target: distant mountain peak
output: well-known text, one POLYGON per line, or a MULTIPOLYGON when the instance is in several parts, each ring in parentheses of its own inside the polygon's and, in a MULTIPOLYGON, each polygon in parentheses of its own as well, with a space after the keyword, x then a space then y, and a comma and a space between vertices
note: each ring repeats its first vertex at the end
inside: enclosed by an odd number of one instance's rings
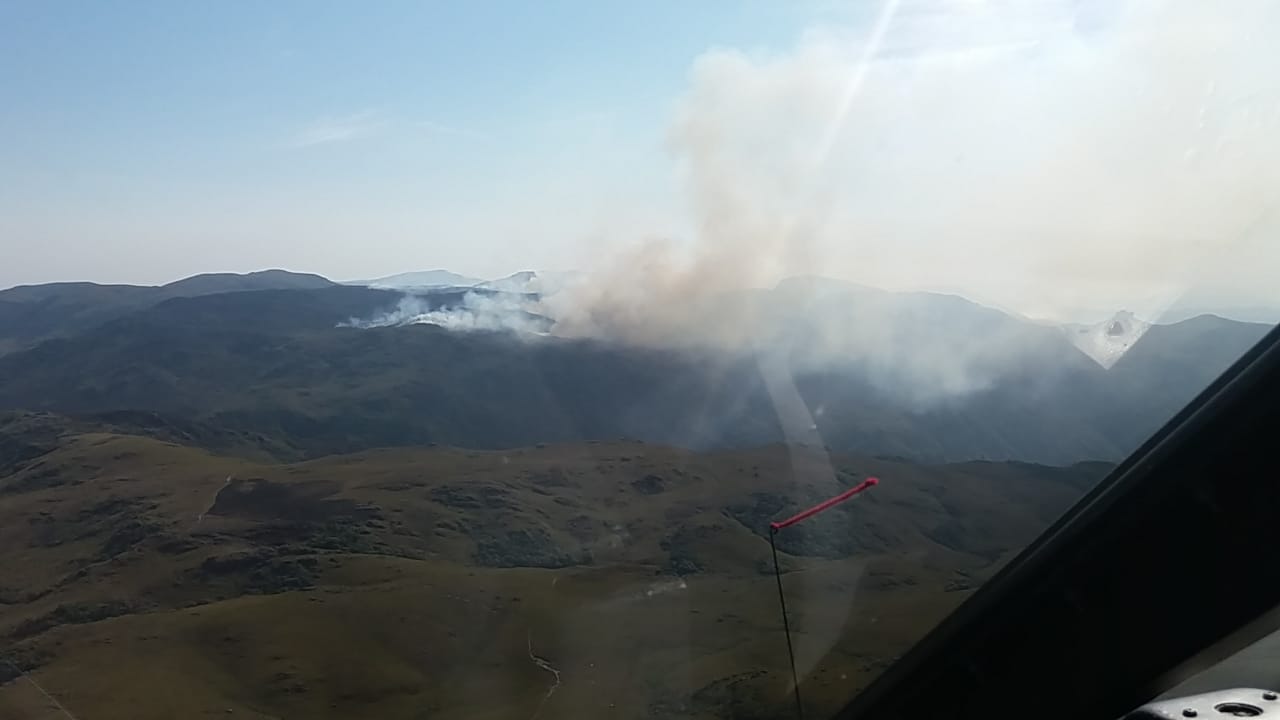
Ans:
POLYGON ((582 279, 582 274, 570 271, 564 272, 525 270, 498 279, 477 283, 476 287, 484 289, 510 293, 550 295, 582 279))
POLYGON ((1139 318, 1132 311, 1121 310, 1110 318, 1095 324, 1077 324, 1067 325, 1062 328, 1072 343, 1086 355, 1105 368, 1111 368, 1148 330, 1153 324, 1139 318))
POLYGON ((265 289, 312 289, 333 286, 333 282, 317 274, 293 272, 281 269, 269 269, 245 273, 205 273, 195 275, 165 284, 161 288, 173 295, 192 295, 265 289))
POLYGON ((434 269, 430 270, 405 272, 368 280, 349 281, 344 284, 351 285, 364 285, 372 288, 381 289, 414 290, 419 289, 449 287, 467 287, 475 285, 481 281, 477 278, 466 276, 443 269, 434 269))

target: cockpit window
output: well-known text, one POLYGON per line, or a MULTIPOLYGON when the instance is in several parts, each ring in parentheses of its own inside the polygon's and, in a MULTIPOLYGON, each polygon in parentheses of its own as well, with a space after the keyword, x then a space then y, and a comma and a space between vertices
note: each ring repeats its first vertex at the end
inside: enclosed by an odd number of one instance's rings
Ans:
POLYGON ((6 718, 380 718, 743 717, 825 716, 844 705, 1264 335, 1280 316, 1273 193, 1280 154, 1273 3, 898 0, 858 3, 323 5, 290 1, 261 5, 6 3, 0 10, 0 390, 0 712, 6 718))

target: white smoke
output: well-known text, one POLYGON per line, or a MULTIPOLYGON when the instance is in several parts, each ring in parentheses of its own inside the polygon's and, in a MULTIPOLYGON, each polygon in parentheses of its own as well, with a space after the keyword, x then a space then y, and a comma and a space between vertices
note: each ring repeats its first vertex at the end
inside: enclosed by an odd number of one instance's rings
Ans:
POLYGON ((805 336, 801 361, 813 365, 846 360, 906 377, 914 392, 930 397, 962 394, 987 385, 1035 351, 1027 344, 1040 336, 996 323, 954 333, 950 318, 920 316, 853 293, 818 306, 806 295, 752 292, 798 273, 837 276, 891 289, 951 288, 990 304, 1050 318, 1126 308, 1153 319, 1197 282, 1223 297, 1236 293, 1280 300, 1274 278, 1280 262, 1270 210, 1280 186, 1280 79, 1270 29, 1280 26, 1280 6, 1261 0, 1219 3, 1173 1, 1004 3, 949 0, 903 3, 890 0, 858 27, 814 29, 789 52, 765 55, 717 48, 696 59, 668 141, 683 174, 696 230, 690 243, 647 241, 616 255, 556 313, 559 331, 645 344, 709 344, 771 346, 797 322, 818 325, 819 336, 805 336), (913 335, 902 322, 934 323, 913 335))
POLYGON ((1215 3, 1144 0, 1121 2, 991 2, 930 0, 888 4, 858 27, 813 29, 790 51, 773 55, 715 48, 697 59, 670 131, 670 146, 683 173, 695 230, 693 239, 624 250, 585 296, 580 315, 565 320, 593 331, 649 339, 674 309, 727 290, 767 286, 788 275, 809 273, 842 277, 878 287, 950 289, 1024 314, 1065 318, 1080 309, 1130 309, 1150 318, 1195 281, 1279 300, 1273 277, 1280 257, 1265 232, 1280 177, 1280 77, 1270 32, 1280 25, 1280 5, 1260 0, 1215 3), (645 288, 631 287, 640 267, 645 288))
POLYGON ((537 315, 540 305, 536 298, 512 293, 483 293, 474 291, 465 293, 458 304, 442 305, 439 296, 407 294, 402 297, 396 308, 368 319, 353 318, 344 324, 350 327, 365 328, 429 324, 460 331, 508 331, 526 334, 546 334, 549 323, 537 315))
POLYGON ((822 335, 804 337, 805 364, 847 360, 908 376, 919 394, 955 395, 988 385, 999 372, 998 359, 1020 354, 1027 335, 985 323, 932 342, 929 331, 952 322, 889 302, 890 317, 849 307, 869 300, 855 291, 815 305, 811 293, 763 292, 790 275, 836 276, 887 289, 955 289, 976 300, 1035 316, 1064 318, 1085 311, 1128 309, 1152 320, 1195 281, 1218 294, 1280 300, 1274 278, 1280 262, 1270 210, 1280 185, 1280 79, 1271 34, 1280 24, 1280 5, 1264 0, 1213 3, 1173 0, 1003 2, 968 0, 888 1, 857 26, 811 29, 789 51, 770 54, 718 48, 696 58, 667 136, 686 193, 693 237, 650 240, 600 253, 585 280, 529 306, 505 300, 470 299, 458 310, 397 311, 392 322, 431 322, 449 327, 526 330, 529 311, 554 320, 553 335, 598 337, 645 346, 708 346, 744 350, 785 345, 798 324, 815 325, 822 335), (904 321, 926 324, 904 335, 904 321))

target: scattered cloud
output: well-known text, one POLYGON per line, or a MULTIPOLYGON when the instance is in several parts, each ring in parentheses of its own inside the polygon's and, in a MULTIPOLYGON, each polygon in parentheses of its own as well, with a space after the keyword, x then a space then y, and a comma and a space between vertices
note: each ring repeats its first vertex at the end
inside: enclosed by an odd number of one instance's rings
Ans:
POLYGON ((301 128, 288 142, 287 146, 293 148, 305 148, 364 139, 394 131, 403 133, 415 130, 435 135, 476 140, 488 140, 491 136, 486 133, 470 128, 451 125, 431 120, 412 121, 377 109, 366 109, 346 115, 322 117, 301 128))
POLYGON ((302 148, 350 141, 370 137, 383 131, 388 125, 388 119, 383 112, 371 108, 354 113, 341 116, 330 116, 321 118, 311 123, 297 132, 288 144, 291 148, 302 148))

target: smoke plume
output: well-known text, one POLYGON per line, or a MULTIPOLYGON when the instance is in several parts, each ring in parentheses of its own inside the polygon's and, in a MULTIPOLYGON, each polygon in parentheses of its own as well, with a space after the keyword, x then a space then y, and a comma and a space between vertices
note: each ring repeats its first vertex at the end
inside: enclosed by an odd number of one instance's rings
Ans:
POLYGON ((1081 310, 1128 308, 1151 318, 1194 282, 1213 285, 1218 293, 1275 296, 1276 250, 1265 240, 1280 167, 1274 130, 1280 117, 1280 83, 1269 31, 1280 25, 1280 6, 1260 0, 1219 3, 1172 1, 1003 3, 930 0, 888 3, 855 27, 812 29, 791 51, 772 55, 717 48, 696 59, 668 135, 685 186, 694 235, 622 251, 603 265, 563 323, 567 328, 647 341, 687 327, 679 314, 725 292, 770 285, 788 275, 819 273, 888 288, 956 288, 973 298, 1030 315, 1069 319, 1081 310))
POLYGON ((893 374, 923 396, 959 394, 989 385, 1008 363, 1025 363, 1042 337, 995 320, 961 320, 972 315, 947 300, 940 312, 919 297, 891 300, 852 285, 837 290, 811 279, 776 285, 784 278, 826 275, 886 289, 954 289, 975 300, 1028 315, 1064 320, 1127 309, 1153 320, 1194 283, 1200 296, 1248 304, 1280 299, 1274 279, 1280 252, 1267 238, 1275 221, 1270 212, 1280 179, 1280 80, 1270 34, 1280 23, 1280 5, 1262 0, 1233 2, 1064 0, 1033 2, 888 1, 853 26, 811 29, 786 53, 756 53, 727 48, 709 50, 694 61, 666 137, 684 191, 692 236, 641 240, 586 262, 586 279, 531 304, 469 296, 461 309, 443 311, 403 305, 398 316, 455 327, 529 329, 530 315, 550 319, 552 334, 662 347, 697 347, 790 353, 792 365, 855 364, 893 374))
POLYGON ((536 314, 541 305, 538 301, 522 294, 469 291, 462 295, 460 302, 450 303, 441 301, 443 293, 405 294, 394 309, 369 319, 351 319, 345 326, 365 328, 425 324, 437 325, 448 329, 462 331, 510 331, 522 334, 546 334, 550 324, 547 319, 536 314))

